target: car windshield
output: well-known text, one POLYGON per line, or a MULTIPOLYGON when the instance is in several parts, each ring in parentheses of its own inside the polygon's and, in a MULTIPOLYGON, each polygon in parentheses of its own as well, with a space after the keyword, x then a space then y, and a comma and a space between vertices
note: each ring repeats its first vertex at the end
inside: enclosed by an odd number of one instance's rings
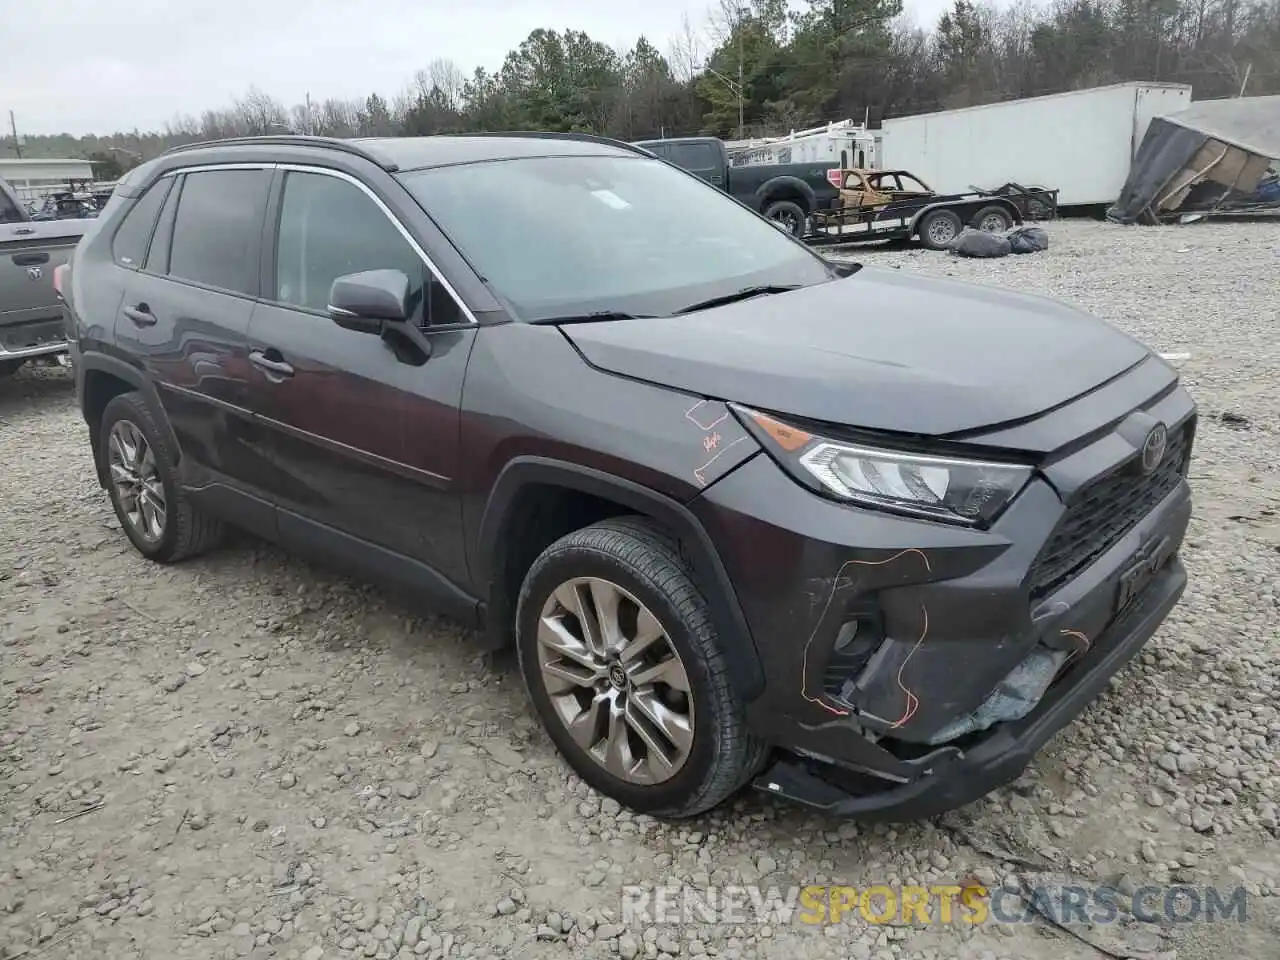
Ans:
POLYGON ((399 178, 489 286, 507 301, 521 319, 530 321, 597 315, 669 316, 691 306, 752 288, 809 286, 837 276, 829 265, 768 222, 699 180, 662 162, 644 157, 577 156, 488 161, 409 172, 399 178))

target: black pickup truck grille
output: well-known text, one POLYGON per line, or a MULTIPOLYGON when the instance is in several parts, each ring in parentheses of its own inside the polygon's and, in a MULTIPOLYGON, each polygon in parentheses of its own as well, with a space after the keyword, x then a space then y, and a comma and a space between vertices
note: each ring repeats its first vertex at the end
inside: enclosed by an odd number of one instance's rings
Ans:
POLYGON ((1117 542, 1174 490, 1188 469, 1194 425, 1190 423, 1170 434, 1166 454, 1159 467, 1150 474, 1141 475, 1129 465, 1089 482, 1066 512, 1033 566, 1029 580, 1031 601, 1035 602, 1051 594, 1067 583, 1117 542))

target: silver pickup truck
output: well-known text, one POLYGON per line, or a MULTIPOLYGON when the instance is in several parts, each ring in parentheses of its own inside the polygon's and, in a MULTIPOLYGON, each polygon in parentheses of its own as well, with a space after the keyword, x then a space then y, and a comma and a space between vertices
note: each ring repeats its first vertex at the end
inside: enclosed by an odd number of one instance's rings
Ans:
POLYGON ((34 220, 9 185, 0 179, 0 377, 14 373, 28 360, 39 357, 64 360, 68 354, 61 305, 54 287, 54 270, 67 260, 83 234, 95 221, 91 219, 34 220))

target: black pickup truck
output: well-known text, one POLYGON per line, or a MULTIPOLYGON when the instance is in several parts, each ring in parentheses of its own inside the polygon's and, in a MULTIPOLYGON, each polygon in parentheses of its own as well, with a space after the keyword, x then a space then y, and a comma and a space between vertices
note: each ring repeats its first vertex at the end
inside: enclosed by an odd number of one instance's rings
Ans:
POLYGON ((828 179, 829 164, 823 162, 730 166, 724 142, 710 136, 638 141, 634 144, 706 180, 766 217, 777 222, 798 238, 805 234, 807 220, 813 212, 836 208, 840 202, 837 185, 828 179))

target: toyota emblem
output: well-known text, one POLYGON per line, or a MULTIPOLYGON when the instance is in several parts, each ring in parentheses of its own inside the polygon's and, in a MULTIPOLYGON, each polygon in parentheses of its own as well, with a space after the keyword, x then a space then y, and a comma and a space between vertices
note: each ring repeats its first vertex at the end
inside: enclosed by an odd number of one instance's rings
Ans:
POLYGON ((40 267, 33 266, 28 268, 27 273, 30 280, 40 280, 42 277, 42 271, 40 267))
POLYGON ((1158 467, 1163 459, 1167 445, 1167 427, 1162 423, 1157 423, 1148 433, 1141 450, 1141 468, 1144 473, 1150 473, 1158 467))

